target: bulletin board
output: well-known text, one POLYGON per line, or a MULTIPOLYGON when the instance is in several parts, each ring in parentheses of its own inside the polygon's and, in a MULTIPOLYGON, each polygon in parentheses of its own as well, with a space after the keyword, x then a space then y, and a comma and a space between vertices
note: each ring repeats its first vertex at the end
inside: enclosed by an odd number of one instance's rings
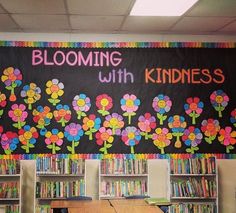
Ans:
POLYGON ((143 155, 158 156, 169 156, 173 154, 194 155, 209 153, 224 156, 236 156, 236 54, 235 43, 217 43, 133 42, 81 42, 36 42, 0 41, 0 154, 10 156, 14 155, 21 156, 45 154, 58 154, 98 156, 109 155, 143 155))

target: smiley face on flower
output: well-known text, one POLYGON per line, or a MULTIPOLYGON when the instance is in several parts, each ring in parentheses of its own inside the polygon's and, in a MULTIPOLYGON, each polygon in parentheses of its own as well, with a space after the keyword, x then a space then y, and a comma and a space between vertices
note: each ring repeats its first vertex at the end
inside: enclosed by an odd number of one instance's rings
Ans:
POLYGON ((213 92, 210 96, 210 100, 212 105, 216 111, 218 111, 219 118, 220 117, 222 117, 222 112, 228 104, 229 100, 229 98, 227 94, 222 90, 217 90, 213 92))
POLYGON ((8 113, 9 117, 13 120, 11 121, 17 122, 13 124, 13 126, 19 129, 22 129, 20 128, 26 124, 25 119, 26 119, 28 115, 27 111, 24 110, 26 110, 26 106, 22 104, 14 104, 11 106, 11 110, 8 113))
POLYGON ((82 118, 80 117, 85 117, 86 115, 85 111, 86 112, 89 111, 89 110, 91 106, 91 102, 89 97, 88 97, 84 94, 80 94, 75 96, 72 102, 73 108, 76 112, 77 114, 77 118, 80 119, 82 118))
POLYGON ((45 134, 46 139, 45 140, 46 145, 47 143, 47 148, 50 149, 52 149, 52 154, 54 154, 61 149, 60 147, 63 143, 64 134, 60 131, 57 129, 52 129, 52 131, 47 131, 45 134))
POLYGON ((84 134, 89 136, 89 140, 92 140, 93 138, 93 133, 98 132, 96 131, 100 128, 101 124, 101 120, 98 116, 97 118, 94 114, 92 114, 87 117, 87 116, 83 118, 83 123, 82 127, 85 132, 86 133, 84 134))
POLYGON ((57 122, 62 124, 63 128, 67 122, 68 123, 71 118, 71 111, 68 105, 62 105, 60 104, 56 106, 56 110, 53 113, 54 117, 57 122))
POLYGON ((96 138, 96 143, 100 146, 104 145, 103 147, 98 150, 102 152, 105 154, 109 153, 108 152, 107 149, 111 147, 114 140, 114 137, 112 135, 112 130, 110 129, 106 129, 105 127, 101 127, 98 132, 97 132, 95 136, 96 138))
POLYGON ((99 113, 103 116, 110 114, 108 110, 110 110, 111 109, 113 105, 113 101, 111 97, 110 96, 106 94, 103 94, 96 97, 96 105, 98 109, 98 113, 99 113))

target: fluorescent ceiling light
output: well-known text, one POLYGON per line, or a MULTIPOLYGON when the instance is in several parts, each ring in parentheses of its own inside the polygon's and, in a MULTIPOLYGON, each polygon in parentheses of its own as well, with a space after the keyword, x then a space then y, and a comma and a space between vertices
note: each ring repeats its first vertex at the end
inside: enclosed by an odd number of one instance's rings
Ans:
POLYGON ((199 0, 136 0, 136 1, 130 13, 131 16, 180 16, 183 14, 197 2, 199 0))

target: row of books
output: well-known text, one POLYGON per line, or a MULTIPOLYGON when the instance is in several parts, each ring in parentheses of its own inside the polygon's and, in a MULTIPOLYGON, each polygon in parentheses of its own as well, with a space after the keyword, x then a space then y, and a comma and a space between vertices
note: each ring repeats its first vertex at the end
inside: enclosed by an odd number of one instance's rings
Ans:
POLYGON ((19 213, 20 212, 20 208, 19 205, 6 205, 5 208, 5 213, 19 213))
POLYGON ((211 158, 202 158, 184 159, 170 159, 170 170, 172 174, 215 174, 216 172, 216 162, 214 157, 209 157, 211 158))
POLYGON ((37 182, 36 185, 36 197, 39 198, 65 198, 77 196, 84 196, 85 194, 85 183, 84 179, 81 179, 77 181, 53 181, 37 182))
POLYGON ((19 181, 14 181, 16 182, 1 182, 0 185, 0 198, 19 198, 19 190, 20 186, 19 181))
POLYGON ((121 197, 133 195, 147 195, 147 182, 144 180, 120 180, 116 181, 102 181, 101 184, 101 194, 102 196, 121 197))
POLYGON ((216 182, 213 178, 213 180, 205 178, 206 177, 202 177, 200 178, 189 178, 186 180, 172 180, 171 183, 171 193, 172 197, 197 197, 212 198, 216 198, 217 196, 217 189, 216 182))
POLYGON ((53 211, 50 206, 51 205, 37 205, 35 211, 36 209, 35 213, 53 213, 53 211))
POLYGON ((36 163, 36 168, 37 174, 67 174, 80 175, 84 174, 85 163, 83 159, 67 159, 69 158, 64 159, 52 157, 44 157, 40 158, 37 158, 36 163))
POLYGON ((178 204, 174 204, 169 207, 169 213, 213 213, 217 212, 216 209, 216 204, 214 203, 193 203, 182 203, 178 204))
POLYGON ((131 159, 103 159, 105 160, 101 160, 101 164, 100 169, 101 167, 101 174, 147 174, 147 160, 143 160, 135 159, 137 160, 131 159))
POLYGON ((20 174, 20 162, 19 160, 11 159, 0 159, 0 175, 7 175, 5 174, 9 175, 20 174))

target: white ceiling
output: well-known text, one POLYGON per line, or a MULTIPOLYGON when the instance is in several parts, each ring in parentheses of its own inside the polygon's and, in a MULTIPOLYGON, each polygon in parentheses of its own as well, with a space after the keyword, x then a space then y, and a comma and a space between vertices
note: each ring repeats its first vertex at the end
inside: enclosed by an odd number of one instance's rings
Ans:
POLYGON ((136 0, 0 0, 0 32, 37 32, 76 33, 119 33, 162 34, 199 34, 222 35, 236 35, 236 0, 201 0, 196 4, 181 17, 145 17, 129 16, 129 13, 135 1, 136 0))

